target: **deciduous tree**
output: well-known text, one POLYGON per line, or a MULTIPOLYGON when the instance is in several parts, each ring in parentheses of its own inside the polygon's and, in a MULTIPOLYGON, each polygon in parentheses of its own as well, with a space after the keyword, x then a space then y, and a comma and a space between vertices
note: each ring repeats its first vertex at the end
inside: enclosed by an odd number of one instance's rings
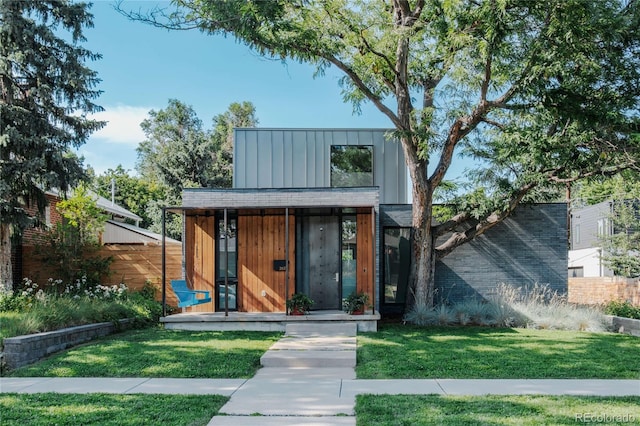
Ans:
POLYGON ((212 35, 230 35, 263 55, 284 59, 292 59, 316 65, 320 73, 331 66, 342 72, 341 86, 344 98, 358 108, 363 101, 371 102, 391 122, 403 148, 412 183, 412 262, 410 284, 414 304, 433 305, 435 261, 505 220, 521 202, 539 198, 548 186, 565 184, 599 173, 606 174, 638 165, 638 138, 631 135, 637 127, 640 79, 639 8, 638 1, 609 0, 595 1, 573 0, 399 0, 377 1, 351 0, 252 0, 208 1, 174 0, 175 9, 168 13, 158 10, 136 18, 171 29, 195 28, 212 35), (484 160, 486 168, 475 172, 478 182, 474 204, 460 197, 456 212, 443 223, 432 225, 434 192, 442 183, 457 153, 484 160), (444 243, 436 245, 436 238, 449 235, 444 243))
MULTIPOLYGON (((160 184, 165 193, 165 197, 149 203, 146 214, 152 221, 150 229, 160 233, 161 227, 161 207, 181 205, 182 189, 192 187, 231 187, 231 172, 233 127, 253 127, 258 121, 255 117, 255 108, 250 102, 232 103, 227 111, 213 117, 214 130, 206 130, 193 108, 176 99, 171 99, 166 109, 149 112, 149 118, 142 122, 141 126, 147 138, 138 147, 138 169, 143 179, 160 184)), ((179 239, 183 231, 179 218, 174 216, 170 218, 167 226, 168 236, 179 239)))
POLYGON ((19 1, 12 0, 0 0, 0 288, 12 289, 11 246, 11 234, 33 225, 36 219, 27 207, 34 206, 42 213, 46 204, 45 191, 53 187, 63 192, 84 176, 80 159, 70 153, 70 148, 82 145, 92 132, 102 127, 103 123, 88 118, 88 114, 101 110, 93 101, 100 93, 94 89, 98 82, 97 74, 86 66, 85 62, 96 60, 100 56, 82 47, 84 28, 93 26, 87 3, 60 0, 19 1))

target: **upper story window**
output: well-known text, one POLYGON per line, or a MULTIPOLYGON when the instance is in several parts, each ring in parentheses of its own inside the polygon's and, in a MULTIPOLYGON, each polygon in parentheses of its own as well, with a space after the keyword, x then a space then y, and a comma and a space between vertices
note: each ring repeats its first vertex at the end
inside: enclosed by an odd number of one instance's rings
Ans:
POLYGON ((600 237, 604 237, 608 236, 612 234, 611 229, 610 222, 608 218, 600 218, 602 219, 598 219, 597 224, 598 229, 596 234, 600 237))
POLYGON ((331 187, 348 187, 373 186, 373 146, 367 145, 360 145, 356 146, 350 145, 335 145, 331 147, 331 187))

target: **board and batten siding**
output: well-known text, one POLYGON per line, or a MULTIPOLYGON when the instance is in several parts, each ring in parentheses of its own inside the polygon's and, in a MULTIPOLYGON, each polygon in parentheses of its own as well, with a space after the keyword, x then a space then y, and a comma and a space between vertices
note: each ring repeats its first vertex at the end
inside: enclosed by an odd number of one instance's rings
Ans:
POLYGON ((397 140, 387 140, 388 129, 275 129, 243 128, 234 130, 234 163, 233 188, 327 188, 331 186, 330 177, 330 153, 332 145, 373 146, 373 170, 374 186, 380 187, 380 203, 385 204, 406 203, 408 198, 408 174, 401 145, 397 140))
POLYGON ((288 236, 289 240, 289 295, 285 298, 286 272, 274 269, 274 260, 286 260, 286 220, 284 215, 268 212, 264 215, 260 214, 254 215, 239 214, 238 222, 238 310, 244 312, 285 312, 285 299, 295 292, 295 216, 290 216, 288 236))
POLYGON ((194 306, 188 309, 194 312, 211 312, 215 311, 215 223, 215 217, 202 215, 204 216, 186 216, 185 226, 186 274, 189 287, 195 290, 201 290, 208 291, 212 298, 211 302, 194 306))

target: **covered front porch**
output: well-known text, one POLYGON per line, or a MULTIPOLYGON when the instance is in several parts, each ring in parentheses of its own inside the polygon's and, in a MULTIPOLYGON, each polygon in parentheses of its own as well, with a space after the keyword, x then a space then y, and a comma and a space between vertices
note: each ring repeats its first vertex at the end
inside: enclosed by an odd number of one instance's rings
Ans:
POLYGON ((283 312, 260 313, 254 312, 230 312, 226 314, 222 312, 189 312, 166 316, 160 319, 166 329, 179 330, 212 331, 284 331, 287 323, 301 323, 333 324, 356 323, 358 332, 377 332, 377 322, 380 318, 380 314, 369 310, 362 315, 350 315, 338 310, 324 310, 322 311, 312 311, 307 315, 288 315, 283 312))
MULTIPOLYGON (((304 293, 316 301, 310 317, 293 318, 289 321, 315 320, 320 321, 353 321, 352 317, 340 311, 343 299, 353 292, 369 294, 371 320, 377 317, 378 276, 377 271, 378 247, 377 228, 378 188, 302 188, 298 189, 184 190, 182 207, 165 208, 165 212, 181 214, 183 218, 183 264, 182 277, 163 274, 162 286, 164 306, 175 305, 175 295, 171 289, 171 280, 184 279, 190 289, 209 292, 212 301, 188 308, 189 312, 171 316, 165 315, 163 322, 169 327, 223 327, 241 327, 245 329, 261 329, 256 323, 265 323, 264 329, 284 329, 283 317, 287 317, 285 302, 294 293, 304 293)), ((357 319, 365 330, 371 328, 364 319, 357 319)))

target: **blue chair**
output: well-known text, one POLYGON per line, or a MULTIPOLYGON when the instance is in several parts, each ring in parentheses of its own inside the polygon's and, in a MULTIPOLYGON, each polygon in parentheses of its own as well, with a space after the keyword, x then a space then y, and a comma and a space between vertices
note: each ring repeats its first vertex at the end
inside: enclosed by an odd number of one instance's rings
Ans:
POLYGON ((205 303, 211 302, 210 291, 196 290, 188 288, 186 280, 171 280, 171 286, 179 301, 178 306, 182 308, 184 313, 185 308, 205 303), (205 297, 198 297, 198 295, 202 295, 205 297))

